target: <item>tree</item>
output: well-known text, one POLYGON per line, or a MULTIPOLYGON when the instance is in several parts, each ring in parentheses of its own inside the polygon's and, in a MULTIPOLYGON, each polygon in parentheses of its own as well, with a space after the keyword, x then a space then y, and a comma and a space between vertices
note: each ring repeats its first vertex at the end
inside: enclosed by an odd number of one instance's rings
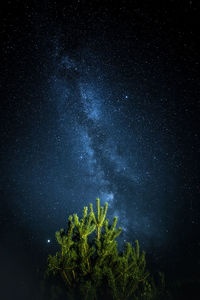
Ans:
POLYGON ((69 216, 68 221, 67 230, 62 229, 56 232, 56 237, 57 241, 60 246, 60 250, 54 255, 49 255, 48 260, 47 275, 51 274, 63 279, 69 297, 73 299, 95 300, 107 297, 114 300, 143 299, 151 299, 154 292, 149 273, 146 269, 145 251, 140 252, 139 242, 136 239, 134 247, 130 243, 126 243, 123 252, 118 252, 116 239, 120 234, 122 230, 119 226, 117 230, 117 218, 115 216, 111 225, 106 218, 108 203, 100 207, 100 199, 97 197, 97 211, 95 214, 92 203, 89 205, 90 211, 88 214, 88 207, 84 207, 82 220, 75 214, 69 216))

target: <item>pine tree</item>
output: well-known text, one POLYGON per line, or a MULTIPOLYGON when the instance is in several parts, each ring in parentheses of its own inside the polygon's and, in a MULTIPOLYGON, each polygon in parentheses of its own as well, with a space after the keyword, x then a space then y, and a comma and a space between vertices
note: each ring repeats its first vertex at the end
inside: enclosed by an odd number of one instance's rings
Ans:
POLYGON ((142 299, 151 299, 152 291, 153 287, 150 280, 149 273, 146 269, 145 253, 140 251, 138 240, 135 243, 135 248, 130 243, 126 243, 124 251, 121 253, 118 252, 116 238, 120 235, 122 228, 116 228, 117 224, 117 218, 115 216, 111 225, 106 217, 108 207, 108 203, 105 203, 105 206, 100 206, 100 199, 97 197, 97 213, 95 214, 92 203, 89 205, 90 211, 88 214, 88 207, 84 207, 82 220, 75 214, 69 216, 68 221, 67 230, 62 229, 56 232, 56 237, 57 241, 60 246, 60 250, 53 256, 49 254, 47 273, 49 275, 60 276, 63 280, 66 286, 67 291, 77 299, 78 296, 85 300, 96 300, 100 299, 106 295, 111 299, 115 300, 142 299))

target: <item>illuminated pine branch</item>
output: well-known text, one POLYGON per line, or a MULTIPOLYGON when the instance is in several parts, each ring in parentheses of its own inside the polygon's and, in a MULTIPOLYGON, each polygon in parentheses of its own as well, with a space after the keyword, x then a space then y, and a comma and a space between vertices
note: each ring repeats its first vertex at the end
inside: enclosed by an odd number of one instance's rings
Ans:
POLYGON ((74 299, 95 300, 101 299, 107 294, 111 300, 146 299, 152 299, 153 292, 153 287, 150 281, 149 273, 146 268, 145 252, 140 253, 139 242, 135 241, 135 248, 130 243, 126 243, 124 251, 121 253, 118 252, 116 239, 120 234, 122 229, 117 227, 117 217, 114 217, 112 224, 106 219, 108 203, 105 203, 104 207, 100 205, 100 199, 96 198, 97 210, 95 214, 92 203, 89 205, 90 211, 88 213, 88 207, 84 207, 81 220, 76 213, 68 218, 67 230, 62 229, 56 232, 56 239, 61 249, 53 256, 49 254, 48 259, 48 264, 47 273, 62 278, 66 286, 67 291, 74 294, 74 299), (91 239, 87 238, 91 235, 91 239))

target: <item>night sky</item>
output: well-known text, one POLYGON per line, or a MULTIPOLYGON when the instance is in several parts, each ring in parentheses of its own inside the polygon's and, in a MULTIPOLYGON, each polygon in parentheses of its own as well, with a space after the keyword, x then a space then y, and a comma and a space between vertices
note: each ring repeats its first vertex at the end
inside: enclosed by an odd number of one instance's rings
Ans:
POLYGON ((141 247, 146 251, 149 264, 156 270, 166 272, 170 278, 189 280, 200 277, 200 234, 199 165, 200 140, 199 120, 200 108, 199 70, 200 12, 195 1, 164 1, 158 5, 155 1, 105 1, 51 1, 17 1, 8 1, 1 11, 1 109, 0 113, 1 151, 0 161, 1 167, 0 233, 1 281, 3 285, 3 299, 40 299, 39 286, 40 274, 45 266, 47 254, 56 252, 55 231, 66 225, 67 217, 73 213, 81 214, 84 206, 100 198, 102 204, 109 202, 108 215, 111 220, 117 214, 118 224, 123 230, 118 242, 139 240, 141 247))

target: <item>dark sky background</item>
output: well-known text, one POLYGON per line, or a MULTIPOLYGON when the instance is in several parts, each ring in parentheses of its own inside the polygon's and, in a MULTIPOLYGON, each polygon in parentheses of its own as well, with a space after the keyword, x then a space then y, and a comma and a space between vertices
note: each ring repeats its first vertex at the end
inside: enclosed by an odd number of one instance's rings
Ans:
POLYGON ((2 299, 40 299, 39 284, 41 271, 45 266, 47 254, 56 250, 55 231, 65 226, 68 215, 75 212, 81 214, 84 205, 95 202, 96 197, 100 197, 102 203, 109 202, 108 217, 119 216, 118 223, 124 229, 119 242, 139 240, 141 246, 146 252, 150 265, 174 278, 199 278, 200 259, 199 254, 200 247, 199 156, 199 115, 200 111, 199 84, 199 26, 200 12, 195 1, 150 1, 92 1, 7 1, 1 12, 1 103, 0 119, 1 141, 1 168, 0 185, 1 189, 0 212, 0 243, 2 299))

